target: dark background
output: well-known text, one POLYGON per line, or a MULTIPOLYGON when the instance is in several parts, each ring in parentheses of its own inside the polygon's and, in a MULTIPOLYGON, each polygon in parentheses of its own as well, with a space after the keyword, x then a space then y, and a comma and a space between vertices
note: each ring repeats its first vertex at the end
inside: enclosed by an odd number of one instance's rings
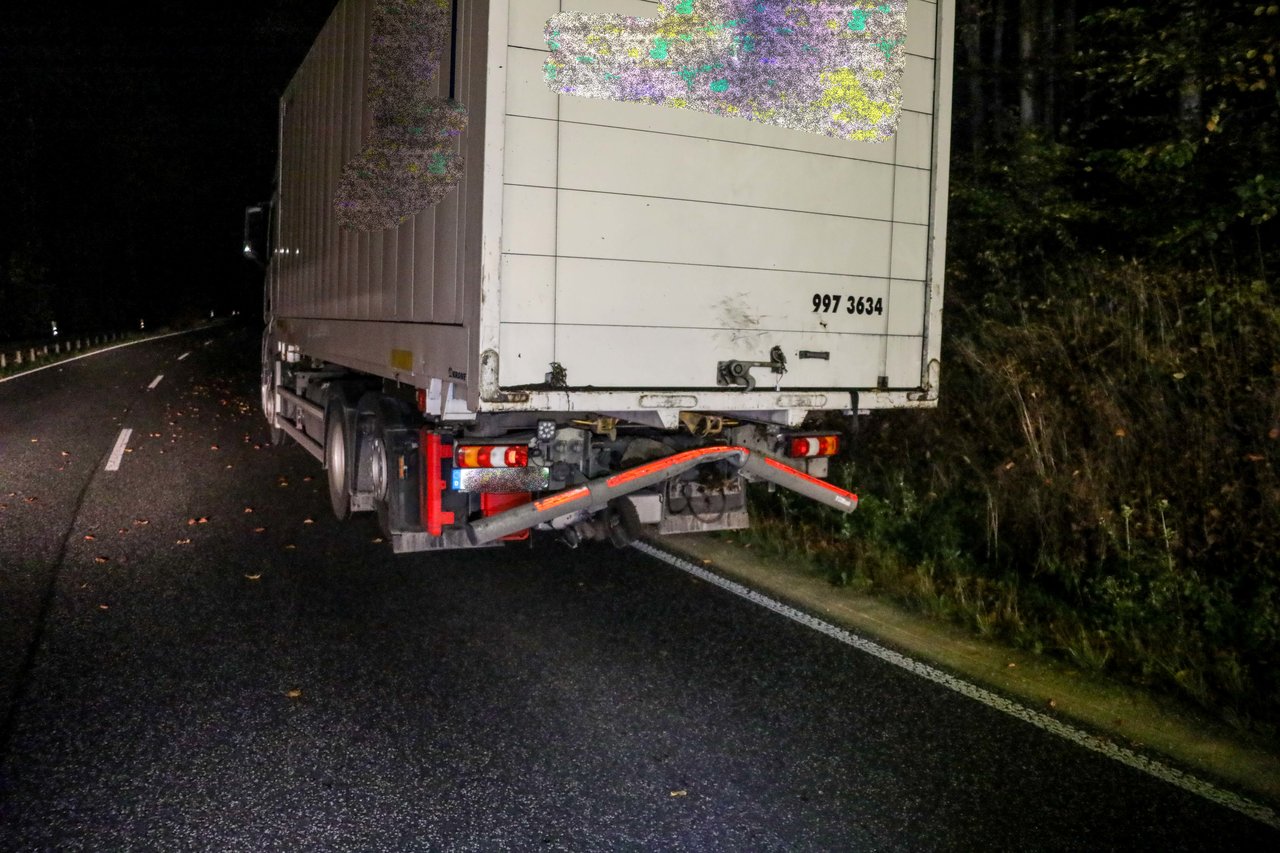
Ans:
POLYGON ((0 339, 46 334, 51 314, 65 333, 136 325, 144 317, 152 323, 257 307, 260 275, 240 257, 243 206, 270 197, 274 159, 274 125, 277 99, 334 5, 330 0, 261 0, 257 2, 89 4, 63 2, 8 4, 0 21, 0 182, 4 218, 0 233, 0 339))

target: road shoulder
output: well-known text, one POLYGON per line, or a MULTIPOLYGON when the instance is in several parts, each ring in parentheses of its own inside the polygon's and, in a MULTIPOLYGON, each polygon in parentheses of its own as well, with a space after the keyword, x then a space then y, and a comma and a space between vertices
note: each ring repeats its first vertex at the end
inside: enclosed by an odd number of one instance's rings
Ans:
POLYGON ((1083 673, 1057 661, 978 638, 960 629, 905 610, 885 600, 832 586, 801 562, 758 555, 742 545, 705 535, 663 536, 652 544, 683 556, 715 572, 844 628, 1016 699, 1042 712, 1052 713, 1134 747, 1163 755, 1178 765, 1280 806, 1280 758, 1272 746, 1248 737, 1162 697, 1083 673))

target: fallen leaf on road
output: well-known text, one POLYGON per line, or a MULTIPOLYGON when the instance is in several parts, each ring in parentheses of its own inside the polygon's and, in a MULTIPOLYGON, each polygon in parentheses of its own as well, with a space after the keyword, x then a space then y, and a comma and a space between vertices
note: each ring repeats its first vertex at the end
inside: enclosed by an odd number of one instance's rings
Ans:
POLYGON ((38 502, 38 498, 34 496, 29 497, 25 498, 25 502, 29 503, 33 503, 38 502))
POLYGON ((1015 662, 1010 662, 1007 664, 1007 668, 1015 668, 1017 667, 1017 663, 1015 662))
POLYGON ((682 790, 675 790, 670 792, 670 796, 674 798, 679 797, 686 797, 688 794, 687 790, 680 789, 682 790))
POLYGON ((261 579, 261 574, 260 573, 256 574, 247 574, 244 576, 246 580, 253 581, 257 581, 261 579))
POLYGON ((29 441, 32 443, 38 443, 39 439, 35 438, 33 438, 29 441))
POLYGON ((294 699, 300 698, 302 694, 302 690, 294 688, 288 691, 284 694, 287 698, 294 699))
POLYGON ((117 532, 120 534, 125 534, 129 531, 128 530, 127 528, 119 528, 117 532))
POLYGON ((371 540, 374 544, 380 544, 384 541, 382 537, 376 537, 371 540))
POLYGON ((105 611, 109 609, 109 605, 105 604, 99 604, 98 607, 99 610, 105 611))
POLYGON ((314 477, 309 475, 303 477, 304 482, 309 482, 313 481, 314 477))
POLYGON ((248 514, 249 513, 253 513, 254 509, 251 507, 246 506, 244 509, 244 513, 248 514))
POLYGON ((85 541, 96 541, 96 536, 92 534, 87 534, 83 537, 85 541))
POLYGON ((253 532, 257 533, 261 533, 265 532, 266 528, 264 527, 256 527, 258 528, 254 528, 253 532))
POLYGON ((200 517, 197 521, 198 524, 204 524, 208 523, 209 519, 206 517, 200 517))
POLYGON ((1047 707, 1052 710, 1056 709, 1057 705, 1056 700, 1052 698, 1049 698, 1046 703, 1047 707))
POLYGON ((219 450, 219 446, 215 444, 216 445, 211 445, 210 448, 211 450, 215 451, 219 450))
POLYGON ((196 524, 197 523, 195 518, 189 518, 187 522, 188 526, 192 526, 196 524))
POLYGON ((127 453, 131 453, 135 452, 133 448, 126 448, 125 451, 127 453))
POLYGON ((109 562, 109 558, 105 556, 95 556, 95 562, 99 564, 103 564, 109 562))
POLYGON ((296 549, 296 545, 292 544, 288 544, 284 545, 284 550, 294 550, 296 549))
POLYGON ((184 539, 180 539, 176 541, 176 544, 181 545, 191 544, 191 539, 186 538, 184 539))
POLYGON ((309 518, 305 518, 303 522, 304 525, 310 525, 314 524, 314 523, 313 519, 309 518))
POLYGON ((70 456, 70 453, 64 450, 65 451, 60 451, 60 455, 64 457, 66 457, 70 456))
POLYGON ((148 519, 139 518, 134 520, 133 524, 137 526, 144 526, 150 524, 148 519))

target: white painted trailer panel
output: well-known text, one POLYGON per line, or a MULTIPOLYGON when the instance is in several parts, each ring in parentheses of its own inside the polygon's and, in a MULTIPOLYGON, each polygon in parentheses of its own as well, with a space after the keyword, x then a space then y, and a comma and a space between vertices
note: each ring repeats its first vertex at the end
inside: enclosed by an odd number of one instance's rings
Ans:
POLYGON ((927 319, 940 308, 947 129, 933 120, 940 98, 949 101, 950 62, 937 63, 940 14, 949 15, 953 3, 909 0, 903 110, 897 136, 883 144, 848 142, 768 125, 658 106, 554 95, 545 84, 544 26, 560 10, 656 17, 659 4, 642 0, 521 0, 508 4, 505 68, 500 284, 497 347, 501 387, 538 386, 558 364, 579 398, 608 389, 696 389, 716 391, 717 363, 732 359, 764 361, 775 344, 789 356, 781 389, 855 389, 868 391, 861 405, 906 403, 894 389, 932 398, 929 360, 936 359, 938 324, 927 319), (814 312, 814 294, 882 300, 883 313, 814 312), (801 350, 828 352, 828 360, 796 358, 801 350))

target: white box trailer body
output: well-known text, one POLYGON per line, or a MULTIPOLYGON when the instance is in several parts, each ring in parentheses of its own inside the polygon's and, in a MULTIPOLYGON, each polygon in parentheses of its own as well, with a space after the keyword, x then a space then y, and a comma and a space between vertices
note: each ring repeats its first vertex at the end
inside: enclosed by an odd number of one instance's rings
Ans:
MULTIPOLYGON (((359 426, 355 398, 359 378, 417 392, 417 417, 439 429, 455 424, 445 443, 539 426, 539 439, 526 437, 545 480, 529 494, 581 485, 582 476, 603 474, 589 435, 574 479, 559 476, 541 429, 555 427, 568 447, 574 428, 617 439, 616 423, 674 434, 683 428, 709 444, 746 441, 725 424, 772 425, 753 446, 778 456, 779 429, 799 427, 812 412, 936 406, 939 377, 955 0, 908 0, 902 108, 897 133, 885 143, 851 142, 773 125, 660 106, 554 94, 546 82, 544 27, 561 9, 654 18, 660 4, 637 0, 451 0, 452 28, 433 93, 465 105, 468 124, 455 143, 466 164, 460 182, 438 203, 385 230, 355 231, 340 227, 333 203, 342 169, 368 144, 375 118, 366 87, 376 0, 341 0, 281 100, 278 168, 266 302, 263 403, 270 421, 327 463, 336 510, 370 508, 359 426), (333 455, 333 398, 347 425, 338 439, 355 449, 333 455)), ((427 491, 420 489, 423 524, 436 538, 394 533, 400 551, 440 546, 438 522, 426 523, 427 491)), ((672 523, 666 503, 676 493, 654 484, 661 508, 646 503, 639 514, 662 519, 663 533, 710 526, 672 523)), ((723 464, 759 480, 776 473, 742 449, 723 464)), ((782 483, 845 510, 850 500, 794 478, 782 483)), ((653 434, 673 454, 694 452, 696 445, 653 434)), ((592 492, 593 510, 618 497, 612 486, 592 492)), ((617 445, 614 463, 654 458, 617 445)), ((798 465, 803 473, 825 476, 825 458, 798 465)), ((553 515, 529 510, 519 520, 542 523, 553 515)), ((746 504, 722 526, 743 526, 746 504)))
POLYGON ((373 121, 364 91, 372 0, 342 0, 282 100, 277 224, 270 307, 284 340, 321 359, 436 391, 456 416, 515 410, 601 412, 673 427, 680 410, 747 413, 795 424, 810 410, 932 405, 937 398, 946 213, 954 1, 909 0, 903 106, 897 135, 883 143, 843 141, 787 128, 658 106, 554 95, 544 80, 546 21, 564 5, 590 12, 656 17, 659 4, 642 0, 456 0, 456 39, 438 77, 438 94, 466 104, 470 122, 457 143, 467 162, 463 180, 440 204, 385 232, 340 230, 331 204, 342 165, 360 153, 373 121), (728 360, 767 361, 774 345, 787 355, 782 378, 756 367, 754 391, 717 385, 717 365, 728 360), (814 295, 843 297, 839 311, 814 311, 814 295), (881 309, 849 314, 858 297, 881 309))

